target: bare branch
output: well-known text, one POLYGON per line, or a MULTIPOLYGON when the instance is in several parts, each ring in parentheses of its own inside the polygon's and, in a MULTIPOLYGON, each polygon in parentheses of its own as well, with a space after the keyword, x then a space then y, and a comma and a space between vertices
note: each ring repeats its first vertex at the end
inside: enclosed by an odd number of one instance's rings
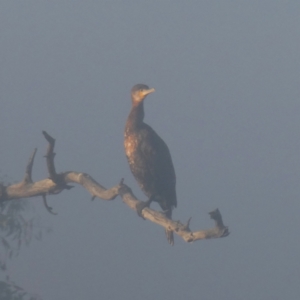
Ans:
MULTIPOLYGON (((123 201, 132 209, 136 211, 136 205, 140 202, 133 194, 130 188, 124 184, 122 179, 120 183, 109 189, 107 189, 100 184, 89 175, 85 173, 72 171, 57 173, 55 169, 54 159, 55 155, 54 151, 55 141, 56 140, 43 130, 43 134, 48 143, 46 156, 47 168, 50 177, 36 182, 32 182, 32 170, 36 149, 34 151, 29 160, 24 178, 21 182, 7 186, 0 185, 0 201, 33 197, 42 196, 46 208, 48 212, 55 214, 52 209, 46 202, 46 195, 58 194, 64 190, 68 190, 73 187, 68 183, 76 183, 81 185, 92 195, 92 199, 97 197, 104 200, 114 200, 119 194, 123 201)), ((222 217, 218 209, 209 213, 211 217, 215 222, 215 227, 210 229, 195 231, 191 231, 190 226, 191 217, 185 225, 179 221, 175 221, 168 218, 162 213, 145 207, 142 212, 143 217, 169 230, 173 231, 182 238, 185 242, 192 242, 198 240, 224 237, 229 235, 228 227, 223 224, 222 217)))
POLYGON ((71 171, 57 174, 55 169, 54 160, 55 152, 54 154, 55 139, 49 135, 46 131, 42 131, 44 136, 48 142, 47 152, 45 156, 46 157, 48 172, 50 178, 44 179, 33 183, 31 176, 33 163, 36 152, 36 148, 30 158, 26 169, 26 173, 24 178, 21 182, 7 186, 0 185, 0 201, 2 201, 40 196, 51 195, 58 194, 64 190, 68 190, 74 187, 67 183, 76 183, 82 185, 85 189, 91 193, 92 197, 98 197, 104 200, 113 200, 118 196, 118 192, 120 185, 116 185, 110 189, 105 188, 94 180, 91 176, 85 173, 75 172, 71 171))
POLYGON ((34 197, 38 196, 58 194, 59 193, 68 187, 67 183, 76 183, 81 185, 94 196, 100 198, 104 200, 113 200, 118 196, 119 184, 109 189, 106 189, 95 181, 91 176, 85 173, 73 172, 66 172, 59 175, 61 181, 64 182, 64 186, 60 184, 58 185, 50 179, 44 179, 36 182, 30 183, 25 183, 24 181, 4 187, 5 186, 0 187, 0 201, 34 197))
POLYGON ((120 186, 119 184, 109 189, 106 189, 89 175, 85 173, 71 172, 65 172, 67 173, 62 173, 64 179, 66 183, 71 183, 69 182, 77 183, 81 185, 91 194, 93 198, 97 197, 104 200, 114 200, 118 195, 118 193, 120 186))
POLYGON ((46 158, 49 177, 51 179, 55 182, 57 182, 57 174, 55 168, 54 162, 54 158, 56 154, 54 153, 55 139, 49 135, 46 131, 42 131, 43 134, 45 138, 48 142, 47 152, 45 156, 46 158))
POLYGON ((34 161, 35 155, 37 151, 37 148, 35 148, 30 158, 29 159, 28 165, 27 165, 25 174, 24 179, 23 178, 24 183, 32 183, 32 169, 34 161))
MULTIPOLYGON (((218 209, 210 213, 211 217, 216 221, 216 227, 209 229, 205 230, 201 230, 192 232, 189 228, 190 218, 185 225, 178 221, 175 221, 168 218, 162 213, 149 208, 145 208, 142 212, 144 218, 153 222, 169 230, 173 230, 176 234, 183 238, 186 242, 192 242, 198 240, 216 238, 224 237, 229 235, 228 227, 224 226, 223 224, 221 215, 218 209)), ((120 187, 119 193, 125 203, 132 209, 136 211, 136 205, 140 202, 133 194, 130 188, 124 184, 120 187)))
POLYGON ((50 214, 57 215, 57 213, 53 212, 53 208, 48 205, 47 202, 46 196, 45 194, 41 196, 43 197, 43 202, 46 209, 50 214))

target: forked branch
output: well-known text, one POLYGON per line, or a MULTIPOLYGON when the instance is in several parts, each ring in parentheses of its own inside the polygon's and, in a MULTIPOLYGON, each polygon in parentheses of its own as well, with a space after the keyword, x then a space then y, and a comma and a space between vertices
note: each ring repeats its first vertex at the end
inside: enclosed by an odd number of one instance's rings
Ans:
MULTIPOLYGON (((186 224, 183 224, 179 221, 172 220, 168 218, 162 213, 149 208, 145 208, 141 211, 144 218, 163 227, 167 229, 172 230, 178 235, 183 238, 184 241, 188 242, 192 242, 198 240, 225 237, 229 235, 228 227, 224 226, 221 215, 218 209, 215 210, 209 213, 211 217, 215 222, 216 226, 210 229, 195 231, 191 231, 189 227, 190 218, 186 224)), ((135 197, 130 188, 121 182, 121 187, 119 193, 122 198, 123 202, 127 204, 130 208, 136 211, 136 206, 140 201, 135 197)))
POLYGON ((94 180, 92 177, 85 173, 69 171, 70 172, 56 173, 54 159, 55 155, 54 151, 55 139, 50 136, 47 132, 43 131, 44 136, 48 142, 47 153, 45 154, 47 165, 49 176, 50 177, 36 182, 32 182, 32 170, 36 149, 34 151, 30 158, 26 169, 24 178, 21 182, 7 186, 0 186, 0 201, 5 201, 9 200, 42 196, 57 194, 64 190, 68 190, 74 187, 68 184, 70 183, 76 183, 81 185, 89 191, 93 197, 98 197, 104 200, 114 200, 118 195, 119 184, 108 190, 94 180))
MULTIPOLYGON (((108 190, 100 184, 89 175, 85 173, 70 171, 57 174, 54 162, 55 155, 54 151, 55 143, 55 139, 48 134, 47 132, 43 131, 43 135, 48 142, 47 153, 45 154, 49 178, 44 179, 33 183, 32 178, 32 171, 35 155, 37 150, 35 149, 28 162, 23 180, 18 183, 6 186, 0 184, 0 201, 6 201, 16 199, 35 197, 42 196, 46 208, 50 213, 55 214, 46 202, 46 196, 57 194, 65 190, 69 190, 74 187, 68 184, 75 183, 82 185, 92 196, 92 200, 97 197, 104 200, 114 200, 119 194, 122 199, 131 209, 136 210, 136 205, 140 202, 133 194, 130 188, 123 183, 123 180, 118 184, 108 190)), ((189 227, 190 219, 185 225, 178 221, 170 220, 162 213, 146 207, 142 212, 144 218, 163 227, 173 231, 187 242, 192 242, 197 240, 224 237, 229 235, 228 227, 224 226, 221 215, 218 209, 209 213, 211 217, 215 222, 215 227, 207 230, 191 231, 189 227)))

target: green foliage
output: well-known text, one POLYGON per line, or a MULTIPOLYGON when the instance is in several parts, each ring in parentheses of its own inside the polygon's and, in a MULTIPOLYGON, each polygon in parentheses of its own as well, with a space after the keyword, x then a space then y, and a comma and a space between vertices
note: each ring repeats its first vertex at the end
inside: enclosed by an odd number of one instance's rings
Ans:
POLYGON ((22 288, 16 285, 15 283, 7 281, 0 281, 0 299, 3 300, 40 300, 42 299, 38 296, 29 294, 22 288))
POLYGON ((10 279, 7 275, 7 262, 18 255, 23 245, 28 246, 33 239, 41 240, 44 233, 50 232, 50 229, 42 226, 29 201, 25 199, 13 200, 0 202, 0 274, 2 273, 4 280, 0 282, 0 300, 39 300, 39 297, 30 294, 10 280, 10 279))
POLYGON ((22 245, 29 245, 32 239, 41 240, 42 238, 43 231, 49 232, 49 229, 42 227, 39 223, 37 216, 33 214, 33 212, 28 200, 23 199, 21 200, 13 200, 4 202, 0 204, 0 249, 3 248, 3 251, 0 250, 1 254, 0 259, 0 269, 4 271, 6 270, 6 265, 7 259, 10 259, 18 255, 20 251, 22 245))

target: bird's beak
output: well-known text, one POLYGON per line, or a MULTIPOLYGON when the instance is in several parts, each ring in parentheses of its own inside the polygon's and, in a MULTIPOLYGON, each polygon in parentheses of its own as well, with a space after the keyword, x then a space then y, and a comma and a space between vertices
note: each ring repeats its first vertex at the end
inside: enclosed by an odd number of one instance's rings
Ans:
POLYGON ((143 96, 146 96, 151 93, 155 92, 155 89, 153 88, 146 90, 143 91, 143 96))

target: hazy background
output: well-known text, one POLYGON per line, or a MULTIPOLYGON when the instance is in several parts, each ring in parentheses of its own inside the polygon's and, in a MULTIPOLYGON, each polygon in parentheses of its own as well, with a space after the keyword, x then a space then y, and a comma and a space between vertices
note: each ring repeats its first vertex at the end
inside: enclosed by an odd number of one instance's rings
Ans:
POLYGON ((174 248, 168 245, 162 228, 140 218, 117 198, 113 203, 100 200, 90 201, 90 195, 80 186, 47 199, 58 216, 51 216, 43 206, 41 198, 30 199, 44 223, 52 227, 53 233, 45 237, 42 242, 33 242, 10 266, 10 277, 29 291, 40 294, 44 300, 63 299, 124 299, 128 300, 153 299, 258 300, 299 299, 300 289, 299 235, 300 155, 300 83, 300 1, 233 1, 98 1, 34 1, 2 1, 0 5, 0 171, 16 180, 22 179, 27 161, 34 148, 38 147, 33 179, 40 180, 47 176, 44 156, 47 145, 41 133, 44 129, 56 139, 56 166, 58 171, 74 170, 88 173, 107 188, 117 184, 122 177, 140 199, 145 200, 130 172, 123 150, 123 129, 130 107, 130 88, 137 83, 145 83, 157 90, 145 100, 146 120, 161 136, 170 147, 177 176, 178 207, 174 212, 174 218, 184 222, 192 215, 191 229, 196 230, 214 226, 207 213, 218 207, 231 232, 228 238, 186 244, 177 237, 174 248))

